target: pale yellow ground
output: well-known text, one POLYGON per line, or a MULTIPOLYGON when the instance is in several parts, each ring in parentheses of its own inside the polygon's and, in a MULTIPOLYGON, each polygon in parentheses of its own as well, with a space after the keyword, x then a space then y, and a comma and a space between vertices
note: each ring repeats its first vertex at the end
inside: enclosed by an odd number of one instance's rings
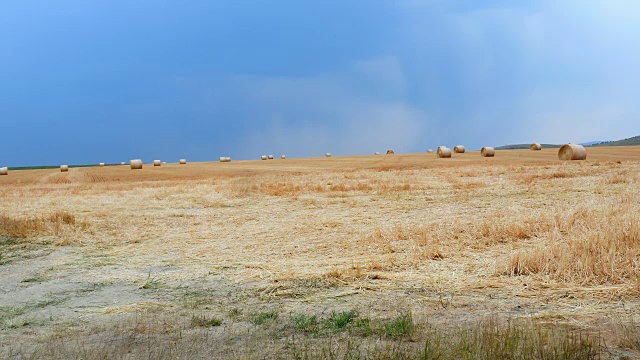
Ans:
POLYGON ((577 237, 606 236, 618 226, 607 217, 635 221, 640 197, 640 147, 589 148, 587 161, 562 162, 557 159, 557 149, 497 151, 495 158, 481 158, 477 151, 454 155, 452 159, 437 159, 435 154, 405 154, 326 158, 166 164, 158 168, 146 163, 142 170, 130 170, 128 165, 70 169, 67 174, 54 170, 10 171, 9 176, 0 176, 0 214, 16 218, 42 216, 64 210, 87 226, 73 228, 58 235, 43 235, 32 242, 52 242, 36 257, 24 257, 0 266, 0 306, 8 307, 66 294, 56 311, 73 312, 83 318, 131 312, 151 304, 172 307, 183 293, 206 290, 217 302, 221 313, 235 307, 277 308, 289 312, 332 307, 367 307, 376 313, 408 308, 418 316, 444 318, 488 315, 531 316, 589 327, 608 317, 629 317, 638 313, 640 245, 611 249, 605 262, 586 265, 586 271, 566 259, 544 269, 549 259, 539 260, 542 270, 512 274, 515 255, 535 250, 559 260, 566 252, 552 243, 570 244, 577 237), (151 280, 160 284, 151 292, 140 287, 151 280), (100 293, 93 296, 85 287, 93 284, 100 293), (41 277, 43 282, 20 282, 29 277, 41 277))

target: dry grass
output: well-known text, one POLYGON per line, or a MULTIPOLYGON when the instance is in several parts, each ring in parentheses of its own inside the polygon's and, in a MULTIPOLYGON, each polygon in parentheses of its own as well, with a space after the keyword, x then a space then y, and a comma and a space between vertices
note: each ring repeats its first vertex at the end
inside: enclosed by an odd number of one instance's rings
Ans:
POLYGON ((573 209, 564 210, 556 215, 554 225, 540 242, 529 248, 517 251, 509 260, 503 273, 514 275, 545 274, 563 282, 585 284, 627 284, 640 279, 640 205, 640 193, 630 192, 609 200, 602 204, 587 206, 583 205, 573 209))
MULTIPOLYGON (((0 327, 0 347, 13 342, 41 341, 53 327, 76 316, 89 323, 117 324, 124 315, 150 309, 178 311, 185 308, 184 293, 189 293, 187 324, 195 316, 224 319, 220 326, 205 328, 240 348, 255 340, 223 314, 242 307, 245 314, 282 310, 279 319, 287 319, 285 312, 313 314, 325 319, 329 310, 369 309, 374 317, 395 319, 398 308, 411 311, 414 319, 435 319, 456 324, 492 314, 505 314, 517 318, 530 317, 541 323, 560 323, 589 331, 640 310, 639 262, 640 188, 638 184, 640 148, 592 148, 586 162, 559 162, 556 149, 537 151, 501 151, 489 162, 473 152, 443 161, 429 154, 291 159, 285 162, 237 161, 230 163, 189 163, 188 167, 172 164, 132 171, 128 167, 78 168, 62 175, 57 169, 18 171, 0 179, 2 209, 0 237, 32 243, 65 243, 72 246, 13 256, 13 248, 0 248, 0 307, 25 306, 10 324, 28 323, 29 317, 44 317, 29 304, 52 294, 66 294, 62 305, 43 306, 48 315, 29 336, 17 329, 0 327), (73 288, 91 282, 90 290, 73 288)), ((611 342, 621 331, 610 325, 602 336, 611 342)), ((321 344, 313 343, 308 353, 313 353, 321 344)), ((258 326, 245 319, 246 326, 258 326)))
POLYGON ((77 223, 75 216, 63 211, 58 211, 50 215, 38 217, 12 217, 5 215, 0 215, 0 236, 11 238, 15 238, 24 239, 40 235, 54 235, 58 236, 71 229, 79 228, 85 230, 89 225, 84 222, 77 223))

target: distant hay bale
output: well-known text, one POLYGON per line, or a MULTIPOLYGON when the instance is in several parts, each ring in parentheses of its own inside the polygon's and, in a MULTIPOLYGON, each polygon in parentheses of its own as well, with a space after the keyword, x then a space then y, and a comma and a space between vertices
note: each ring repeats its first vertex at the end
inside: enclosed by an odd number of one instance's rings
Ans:
POLYGON ((481 150, 481 156, 484 157, 494 157, 495 155, 495 149, 492 147, 483 147, 481 150))
POLYGON ((375 152, 374 155, 380 155, 380 152, 375 152))
POLYGON ((163 161, 162 164, 166 164, 167 163, 163 161))
POLYGON ((229 157, 225 157, 225 162, 231 162, 231 158, 229 157))
POLYGON ((530 145, 530 150, 535 150, 533 151, 542 150, 542 145, 538 143, 534 143, 530 145))
POLYGON ((462 145, 458 145, 454 147, 454 152, 457 153, 465 153, 465 147, 462 145))
POLYGON ((437 157, 440 158, 451 158, 452 151, 448 148, 443 146, 441 147, 439 147, 437 151, 437 157))
POLYGON ((432 149, 428 149, 427 153, 428 152, 429 153, 433 153, 433 150, 432 149))
POLYGON ((285 155, 281 155, 281 159, 286 159, 286 156, 285 155))
POLYGON ((121 165, 126 165, 126 163, 125 162, 121 162, 121 165))
POLYGON ((8 167, 3 167, 1 168, 0 169, 0 175, 8 175, 8 167))
POLYGON ((163 163, 159 160, 154 160, 153 163, 154 166, 161 166, 162 164, 163 163))
POLYGON ((141 159, 133 159, 135 160, 130 160, 130 167, 132 170, 137 169, 141 169, 143 168, 143 164, 141 159))
POLYGON ((268 155, 268 159, 274 159, 274 156, 272 155, 268 155))
POLYGON ((187 164, 187 163, 186 159, 180 159, 179 162, 179 164, 187 164))
POLYGON ((586 160, 587 154, 586 150, 584 146, 570 143, 569 144, 565 144, 559 149, 558 156, 560 160, 586 160))
POLYGON ((327 158, 333 156, 329 153, 326 153, 325 155, 327 158))
POLYGON ((219 160, 221 162, 225 162, 226 158, 227 157, 220 157, 219 160))
POLYGON ((103 163, 99 163, 100 168, 101 167, 104 167, 106 165, 103 163))
POLYGON ((68 172, 69 168, 68 165, 61 165, 60 167, 60 171, 63 172, 68 172))
POLYGON ((389 148, 386 152, 386 154, 395 154, 394 150, 390 149, 389 148))
POLYGON ((261 158, 261 160, 267 160, 267 156, 266 155, 262 155, 261 158))

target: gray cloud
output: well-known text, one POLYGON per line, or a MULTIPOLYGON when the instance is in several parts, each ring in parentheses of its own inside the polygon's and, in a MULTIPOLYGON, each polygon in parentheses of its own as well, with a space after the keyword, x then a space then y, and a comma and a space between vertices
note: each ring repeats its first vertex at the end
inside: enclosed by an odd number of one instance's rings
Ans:
POLYGON ((411 151, 420 147, 423 135, 429 128, 429 120, 426 114, 404 100, 405 76, 397 61, 390 56, 359 61, 345 71, 309 77, 256 77, 246 76, 233 78, 231 87, 248 98, 255 107, 253 111, 257 125, 241 143, 247 153, 262 154, 266 152, 285 153, 297 156, 320 156, 326 152, 338 154, 365 154, 392 148, 402 151, 411 151))

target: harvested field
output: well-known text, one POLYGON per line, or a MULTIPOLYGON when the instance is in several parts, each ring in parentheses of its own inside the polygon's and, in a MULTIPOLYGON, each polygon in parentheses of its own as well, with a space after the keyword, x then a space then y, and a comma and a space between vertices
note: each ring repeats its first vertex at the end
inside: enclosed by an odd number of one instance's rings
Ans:
POLYGON ((346 357, 350 354, 378 354, 378 358, 412 358, 425 352, 425 342, 436 344, 428 351, 442 351, 442 358, 463 358, 467 335, 492 350, 477 358, 503 358, 510 351, 495 339, 512 339, 514 348, 535 351, 558 344, 566 358, 640 356, 640 147, 590 147, 588 160, 577 162, 558 161, 557 150, 498 150, 495 158, 482 158, 477 150, 440 162, 432 153, 302 159, 288 158, 286 162, 247 161, 171 164, 132 171, 128 167, 72 168, 64 175, 57 169, 13 171, 0 181, 0 357, 67 358, 71 357, 224 358, 318 358, 346 357))

